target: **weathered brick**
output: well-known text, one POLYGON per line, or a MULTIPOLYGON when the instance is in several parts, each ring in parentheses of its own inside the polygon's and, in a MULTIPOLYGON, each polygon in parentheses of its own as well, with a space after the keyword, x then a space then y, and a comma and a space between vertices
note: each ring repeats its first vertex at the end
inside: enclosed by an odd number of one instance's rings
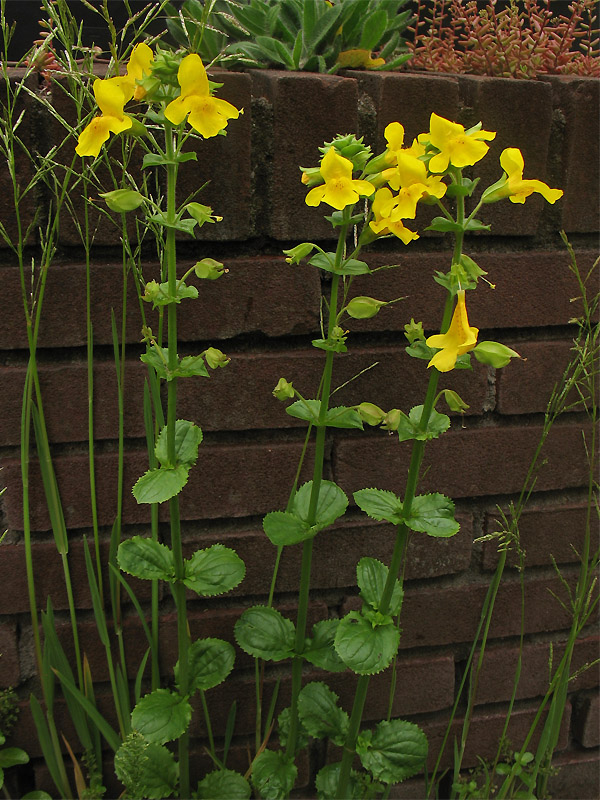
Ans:
POLYGON ((0 625, 0 687, 5 688, 15 686, 19 683, 20 673, 17 640, 17 631, 16 624, 12 622, 2 622, 0 625))
MULTIPOLYGON (((524 177, 545 180, 547 175, 547 165, 552 114, 551 88, 545 83, 526 80, 510 80, 468 75, 460 75, 459 82, 462 99, 465 106, 464 116, 466 128, 481 121, 485 130, 498 132, 486 157, 472 169, 472 174, 481 177, 481 190, 494 183, 504 174, 499 162, 500 153, 507 147, 516 147, 522 151, 525 164, 524 177), (535 116, 530 113, 533 106, 536 110, 535 116)), ((493 235, 525 236, 535 234, 547 203, 537 194, 527 199, 525 206, 514 204, 506 200, 484 208, 480 216, 485 218, 486 224, 491 224, 493 235)))
POLYGON ((573 717, 573 734, 576 740, 585 748, 597 748, 600 744, 600 697, 597 692, 594 695, 578 698, 574 707, 573 717))
MULTIPOLYGON (((200 299, 194 303, 182 304, 177 333, 181 342, 226 339, 245 333, 261 333, 271 337, 319 332, 320 283, 318 273, 289 267, 282 257, 227 259, 228 274, 217 281, 201 281, 200 299)), ((80 266, 54 264, 48 275, 43 312, 41 318, 38 348, 81 346, 86 344, 85 287, 85 268, 80 266)), ((120 265, 99 263, 92 266, 92 318, 95 344, 112 344, 110 309, 114 307, 120 332, 122 297, 122 269, 120 265)), ((2 269, 6 299, 5 310, 0 321, 0 350, 26 349, 27 343, 18 271, 15 267, 2 269)), ((135 289, 131 280, 128 285, 126 342, 140 343, 142 322, 135 289)), ((148 324, 157 331, 157 316, 146 307, 148 324)), ((148 278, 155 276, 156 264, 143 265, 148 278)), ((185 272, 194 263, 182 262, 180 271, 185 272)))
POLYGON ((330 224, 324 221, 322 210, 307 207, 305 203, 306 187, 301 183, 299 166, 317 166, 321 157, 318 148, 338 134, 352 133, 358 130, 357 109, 357 86, 354 80, 326 74, 294 73, 276 70, 251 70, 253 98, 261 98, 271 107, 262 111, 270 118, 271 132, 266 128, 257 132, 255 148, 258 158, 270 161, 265 184, 256 188, 264 197, 265 207, 257 222, 260 231, 279 239, 332 239, 330 224), (264 137, 268 131, 270 138, 264 137))
MULTIPOLYGON (((423 468, 431 467, 420 484, 420 492, 440 491, 454 498, 517 492, 523 485, 529 461, 539 440, 541 428, 532 426, 505 426, 500 428, 486 427, 452 430, 427 445, 423 468)), ((347 492, 353 492, 368 485, 397 492, 402 489, 403 477, 408 467, 411 449, 411 442, 401 443, 387 437, 363 435, 360 439, 339 437, 334 445, 334 479, 347 492)), ((554 428, 546 441, 545 456, 548 462, 539 473, 536 490, 561 489, 586 485, 588 473, 580 425, 561 425, 554 428)))
POLYGON ((597 78, 564 75, 543 77, 551 84, 553 104, 562 127, 562 139, 560 172, 558 176, 560 188, 564 189, 564 196, 560 201, 562 212, 562 226, 566 232, 597 232, 599 225, 600 191, 600 140, 599 131, 600 109, 600 89, 597 78))
MULTIPOLYGON (((520 353, 522 360, 514 360, 511 364, 511 369, 498 371, 496 380, 497 394, 497 410, 502 414, 521 414, 545 411, 549 400, 556 385, 560 388, 566 367, 574 357, 572 340, 540 342, 503 342, 520 353)), ((574 390, 567 399, 568 404, 577 404, 578 396, 574 390)), ((582 405, 578 404, 575 410, 582 410, 582 405)))
MULTIPOLYGON (((509 647, 505 644, 496 644, 486 649, 477 687, 476 703, 481 704, 496 702, 510 699, 513 689, 519 651, 517 647, 509 647)), ((565 642, 559 642, 526 644, 523 649, 521 674, 516 695, 517 700, 544 695, 549 686, 550 662, 555 670, 565 650, 565 642)), ((598 656, 599 642, 598 637, 591 636, 576 642, 571 665, 570 674, 574 674, 586 664, 591 664, 598 656)), ((597 665, 579 674, 575 682, 570 683, 570 691, 598 686, 598 669, 597 665)))
MULTIPOLYGON (((578 554, 582 552, 588 516, 587 505, 573 505, 563 506, 546 506, 539 508, 526 508, 519 520, 520 543, 526 553, 525 566, 551 565, 555 560, 557 564, 571 563, 579 563, 580 558, 578 554)), ((494 569, 498 559, 497 541, 484 542, 482 564, 484 569, 494 569)), ((495 515, 486 514, 484 526, 487 535, 499 530, 499 520, 495 515)), ((593 541, 598 542, 599 528, 597 515, 591 514, 590 521, 593 541)), ((517 564, 517 558, 512 550, 508 556, 509 564, 517 564)), ((592 544, 592 552, 597 545, 592 544)))
POLYGON ((572 750, 558 755, 553 761, 553 766, 558 772, 550 776, 548 787, 549 791, 556 800, 597 800, 600 781, 600 756, 597 751, 588 751, 572 750))

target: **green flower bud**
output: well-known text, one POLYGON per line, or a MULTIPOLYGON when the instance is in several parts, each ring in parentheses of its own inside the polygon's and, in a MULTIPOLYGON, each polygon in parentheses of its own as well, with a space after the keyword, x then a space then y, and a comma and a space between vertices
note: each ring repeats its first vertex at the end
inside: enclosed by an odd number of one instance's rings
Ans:
POLYGON ((154 280, 150 280, 145 285, 145 290, 142 299, 147 302, 153 302, 161 293, 161 289, 159 283, 154 280))
POLYGON ((277 399, 283 401, 293 398, 295 394, 292 383, 283 378, 280 378, 277 384, 272 393, 277 399))
POLYGON ((372 426, 379 425, 384 420, 386 413, 380 408, 374 404, 367 402, 363 402, 355 408, 363 421, 372 426))
POLYGON ((288 256, 285 260, 289 264, 299 264, 301 260, 309 256, 312 252, 315 246, 310 243, 303 243, 282 252, 288 256))
POLYGON ((478 361, 496 368, 501 368, 505 366, 509 363, 511 358, 515 357, 520 358, 518 353, 505 345, 492 341, 482 341, 472 350, 478 361))
POLYGON ((144 197, 137 191, 126 189, 118 189, 110 192, 100 194, 107 204, 110 209, 117 212, 128 212, 136 209, 144 202, 144 197))
POLYGON ((186 209, 190 216, 201 226, 207 222, 212 223, 221 221, 223 217, 219 216, 213 215, 212 208, 208 206, 195 202, 186 204, 186 209))
POLYGON ((215 280, 228 270, 225 269, 223 264, 211 258, 205 258, 195 264, 194 270, 197 277, 203 279, 215 280))
POLYGON ((425 337, 422 322, 416 323, 412 317, 410 323, 404 324, 405 335, 411 345, 416 341, 425 341, 425 337))
POLYGON ((400 422, 402 418, 402 412, 398 409, 392 409, 386 413, 381 424, 382 429, 391 431, 395 431, 398 429, 400 422))
POLYGON ((337 135, 331 142, 327 142, 320 150, 324 155, 332 145, 340 155, 351 161, 355 170, 362 171, 371 156, 371 148, 363 143, 363 136, 358 140, 354 134, 348 134, 346 135, 337 135))
POLYGON ((446 402, 450 410, 455 412, 464 413, 464 411, 470 407, 469 405, 465 403, 459 395, 455 391, 448 389, 443 390, 446 402))
POLYGON ((367 319, 375 316, 381 307, 387 304, 385 301, 380 301, 373 298, 363 296, 359 296, 352 299, 345 308, 346 313, 353 318, 358 319, 367 319))
POLYGON ((310 188, 317 186, 323 183, 324 181, 321 175, 319 167, 308 168, 300 167, 301 171, 302 171, 301 182, 305 185, 310 188))
POLYGON ((210 347, 203 354, 208 365, 211 369, 215 369, 218 367, 224 367, 230 362, 230 358, 226 356, 223 352, 216 348, 210 347))

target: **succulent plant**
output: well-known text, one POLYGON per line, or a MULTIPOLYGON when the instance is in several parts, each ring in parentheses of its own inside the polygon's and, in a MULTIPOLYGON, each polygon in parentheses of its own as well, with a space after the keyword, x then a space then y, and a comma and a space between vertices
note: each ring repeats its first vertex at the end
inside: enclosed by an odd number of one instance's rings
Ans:
POLYGON ((401 10, 409 4, 408 0, 204 0, 185 0, 180 12, 170 4, 166 5, 168 30, 177 44, 198 52, 206 63, 215 62, 231 66, 271 67, 318 72, 334 72, 343 67, 365 67, 369 69, 395 69, 410 58, 403 36, 411 18, 411 10, 401 10))

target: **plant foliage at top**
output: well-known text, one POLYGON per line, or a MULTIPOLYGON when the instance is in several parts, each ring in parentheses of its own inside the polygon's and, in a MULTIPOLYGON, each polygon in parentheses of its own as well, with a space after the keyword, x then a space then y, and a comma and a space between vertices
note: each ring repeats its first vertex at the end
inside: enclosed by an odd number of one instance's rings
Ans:
POLYGON ((413 52, 412 67, 431 71, 475 74, 501 77, 532 78, 539 74, 574 74, 600 77, 600 55, 595 0, 573 0, 568 7, 568 15, 558 14, 552 8, 551 0, 511 0, 503 10, 497 10, 497 0, 486 0, 485 4, 473 0, 417 0, 416 16, 412 29, 414 40, 409 46, 413 52))
POLYGON ((185 0, 180 12, 169 3, 166 7, 168 30, 177 44, 198 53, 205 63, 218 61, 226 66, 272 67, 298 71, 334 72, 343 67, 365 67, 369 69, 394 69, 410 58, 403 36, 412 16, 410 10, 401 11, 409 0, 204 0, 185 0))

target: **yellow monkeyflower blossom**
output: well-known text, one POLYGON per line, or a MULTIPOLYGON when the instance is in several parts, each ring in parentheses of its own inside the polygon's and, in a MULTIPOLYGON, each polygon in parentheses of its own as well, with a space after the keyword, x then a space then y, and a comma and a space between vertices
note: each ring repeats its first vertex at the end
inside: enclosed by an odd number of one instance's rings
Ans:
POLYGON ((150 47, 143 42, 138 44, 133 49, 127 67, 126 75, 122 76, 118 76, 108 80, 120 87, 125 96, 125 103, 132 99, 141 100, 146 94, 146 90, 141 86, 137 85, 137 81, 141 81, 145 75, 151 74, 151 65, 154 59, 153 53, 150 47))
POLYGON ((78 137, 78 146, 74 149, 79 156, 97 156, 104 142, 108 140, 110 133, 118 134, 132 127, 133 121, 123 110, 126 100, 126 96, 114 79, 104 80, 96 79, 93 85, 94 94, 98 105, 102 113, 94 118, 78 137))
POLYGON ((563 195, 563 190, 551 188, 541 181, 533 179, 523 180, 524 160, 519 148, 506 148, 500 156, 500 163, 506 174, 506 184, 498 189, 497 198, 508 196, 511 202, 524 204, 526 198, 535 192, 540 193, 548 203, 553 204, 563 195))
POLYGON ((428 142, 440 151, 431 158, 428 165, 431 173, 442 173, 446 171, 449 165, 460 168, 473 165, 485 156, 489 148, 485 141, 494 140, 496 132, 482 130, 467 132, 463 126, 432 113, 430 119, 430 134, 421 134, 417 140, 422 144, 428 142))
POLYGON ((399 151, 396 155, 396 167, 384 171, 383 175, 393 190, 403 190, 416 185, 422 186, 424 190, 423 195, 430 195, 439 199, 444 196, 447 187, 439 175, 428 175, 426 165, 408 151, 399 151))
POLYGON ((372 208, 375 219, 370 222, 370 227, 374 233, 383 234, 391 233, 398 237, 405 245, 420 237, 417 233, 405 227, 403 223, 403 218, 414 218, 417 201, 422 194, 423 187, 419 188, 415 185, 406 191, 406 196, 400 199, 399 203, 390 190, 386 188, 379 189, 376 193, 373 201, 372 208), (406 210, 410 213, 402 213, 406 210), (413 197, 410 196, 411 190, 413 197))
POLYGON ((428 367, 433 366, 441 372, 447 372, 454 368, 458 356, 467 352, 475 347, 477 342, 478 329, 469 325, 465 301, 465 291, 460 289, 457 293, 457 302, 449 328, 446 333, 431 336, 426 339, 426 343, 429 347, 440 348, 429 362, 428 367))
POLYGON ((360 196, 371 196, 375 190, 373 184, 366 180, 352 179, 353 166, 351 161, 338 154, 334 147, 329 147, 321 162, 320 173, 325 183, 312 189, 305 198, 306 205, 317 207, 323 201, 339 211, 350 205, 354 205, 358 200, 360 196))
POLYGON ((166 107, 164 114, 169 121, 177 125, 181 123, 189 113, 188 121, 191 126, 205 138, 213 137, 226 127, 229 119, 237 119, 241 112, 228 102, 211 96, 209 84, 205 69, 200 57, 196 54, 191 54, 182 59, 178 72, 178 79, 181 89, 181 94, 166 107))

